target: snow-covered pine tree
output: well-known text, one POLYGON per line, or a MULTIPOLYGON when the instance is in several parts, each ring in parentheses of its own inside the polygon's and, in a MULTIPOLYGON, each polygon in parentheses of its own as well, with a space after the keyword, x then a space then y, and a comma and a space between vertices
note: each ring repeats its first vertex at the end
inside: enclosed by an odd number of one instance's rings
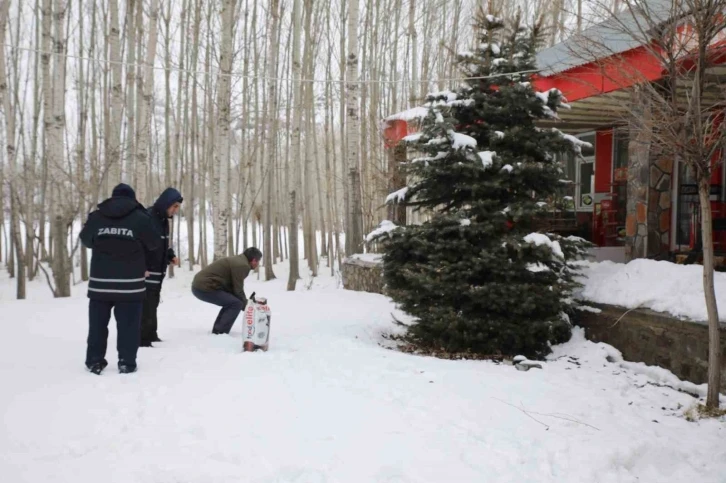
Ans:
POLYGON ((461 70, 470 80, 459 91, 430 94, 426 106, 430 109, 421 124, 421 131, 404 139, 410 147, 423 154, 406 166, 410 186, 388 196, 387 202, 399 202, 431 213, 429 222, 397 228, 387 223, 368 238, 383 243, 384 276, 390 296, 415 319, 404 339, 425 350, 542 357, 550 351, 549 345, 570 339, 570 326, 567 315, 571 306, 577 265, 586 245, 582 240, 537 232, 546 211, 562 188, 561 172, 555 154, 579 150, 576 140, 555 130, 536 128, 535 121, 553 117, 564 103, 560 92, 536 93, 529 82, 535 69, 535 51, 543 38, 541 26, 523 27, 517 18, 508 26, 489 14, 477 18, 480 46, 475 52, 460 55, 461 70))

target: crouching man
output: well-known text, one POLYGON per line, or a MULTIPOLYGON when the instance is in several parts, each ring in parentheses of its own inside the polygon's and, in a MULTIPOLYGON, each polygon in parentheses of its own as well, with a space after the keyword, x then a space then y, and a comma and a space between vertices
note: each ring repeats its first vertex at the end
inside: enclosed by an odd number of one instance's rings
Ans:
POLYGON ((135 193, 131 187, 125 184, 120 184, 113 189, 112 197, 99 204, 97 210, 90 213, 80 235, 81 242, 92 251, 92 255, 88 287, 89 309, 89 330, 87 342, 86 367, 95 374, 100 374, 107 365, 106 355, 109 321, 113 310, 117 325, 118 368, 120 373, 131 373, 137 370, 136 358, 139 345, 140 327, 143 303, 146 296, 146 252, 152 253, 160 248, 161 240, 144 208, 135 198, 135 193))
POLYGON ((195 275, 192 285, 192 292, 195 297, 202 301, 222 307, 214 323, 212 330, 213 334, 229 334, 240 312, 245 309, 247 300, 244 290, 244 280, 252 270, 257 268, 262 257, 261 251, 253 246, 244 250, 243 254, 219 259, 210 264, 195 275))

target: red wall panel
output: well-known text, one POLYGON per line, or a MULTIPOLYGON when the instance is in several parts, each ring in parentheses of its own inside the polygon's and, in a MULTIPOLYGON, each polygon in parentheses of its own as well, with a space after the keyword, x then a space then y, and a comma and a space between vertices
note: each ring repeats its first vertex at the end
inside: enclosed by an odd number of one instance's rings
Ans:
POLYGON ((595 193, 606 193, 611 192, 613 157, 613 130, 606 130, 596 132, 595 159, 595 193))

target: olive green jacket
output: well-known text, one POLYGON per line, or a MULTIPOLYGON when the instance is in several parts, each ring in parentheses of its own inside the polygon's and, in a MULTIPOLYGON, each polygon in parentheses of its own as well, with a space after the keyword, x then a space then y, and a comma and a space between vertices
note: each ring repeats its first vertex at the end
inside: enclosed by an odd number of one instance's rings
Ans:
POLYGON ((193 280, 192 287, 197 290, 205 292, 222 291, 228 292, 234 295, 242 301, 247 301, 244 291, 244 280, 251 271, 250 263, 244 255, 237 255, 218 259, 196 274, 193 280))

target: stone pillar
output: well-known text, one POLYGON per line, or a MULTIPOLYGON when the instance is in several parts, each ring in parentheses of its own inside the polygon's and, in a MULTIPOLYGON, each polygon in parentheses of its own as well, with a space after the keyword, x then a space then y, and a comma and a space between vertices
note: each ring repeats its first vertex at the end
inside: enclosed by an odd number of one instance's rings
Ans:
POLYGON ((650 180, 650 187, 648 201, 648 255, 665 254, 670 250, 671 207, 672 179, 674 160, 671 155, 660 154, 650 166, 649 174, 650 180))
POLYGON ((636 86, 631 100, 632 104, 632 111, 629 124, 628 169, 626 215, 626 260, 642 258, 648 255, 648 245, 647 241, 649 233, 648 225, 649 163, 652 124, 650 110, 645 98, 636 86))

